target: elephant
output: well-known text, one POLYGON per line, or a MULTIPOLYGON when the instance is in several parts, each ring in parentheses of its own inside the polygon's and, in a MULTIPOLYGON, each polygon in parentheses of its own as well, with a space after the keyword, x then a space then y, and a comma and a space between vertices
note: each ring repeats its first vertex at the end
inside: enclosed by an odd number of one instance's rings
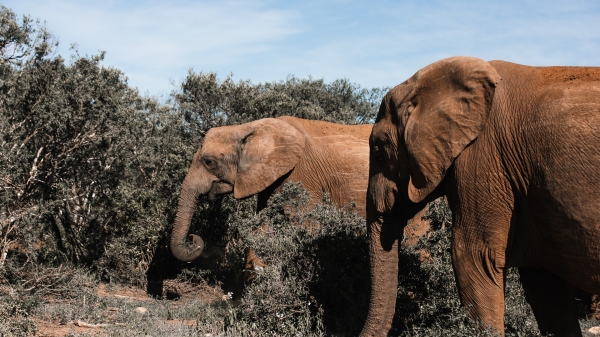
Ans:
MULTIPOLYGON (((201 146, 193 157, 192 163, 182 185, 170 245, 173 256, 182 261, 192 261, 202 254, 204 243, 199 236, 191 233, 191 243, 185 241, 198 197, 207 194, 210 199, 221 194, 232 193, 237 200, 257 194, 257 211, 265 207, 269 197, 289 181, 301 182, 314 201, 321 200, 324 192, 328 193, 332 201, 341 207, 356 203, 355 211, 364 218, 366 193, 368 178, 368 139, 373 125, 344 125, 321 121, 315 121, 286 116, 275 118, 266 118, 244 124, 212 128, 207 133, 201 146)), ((250 259, 255 255, 250 251, 250 259)))
POLYGON ((395 306, 398 266, 398 243, 407 220, 433 199, 446 195, 452 213, 453 223, 451 242, 452 265, 461 302, 482 332, 488 329, 499 335, 504 336, 504 285, 507 267, 517 267, 526 298, 532 309, 541 333, 557 336, 581 336, 573 293, 576 286, 590 293, 600 293, 600 131, 600 67, 535 67, 463 56, 442 59, 419 70, 411 78, 391 89, 383 98, 370 138, 369 180, 367 194, 367 230, 371 268, 371 293, 368 316, 360 336, 385 336, 390 328, 395 306))

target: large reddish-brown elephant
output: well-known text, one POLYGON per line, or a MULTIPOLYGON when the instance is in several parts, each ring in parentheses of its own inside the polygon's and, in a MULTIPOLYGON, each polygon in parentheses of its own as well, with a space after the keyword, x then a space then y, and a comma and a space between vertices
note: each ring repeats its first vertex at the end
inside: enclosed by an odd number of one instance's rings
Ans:
POLYGON ((406 222, 430 200, 446 194, 453 215, 452 260, 461 301, 472 317, 484 328, 490 327, 503 336, 505 270, 508 266, 518 267, 522 284, 542 333, 557 336, 581 336, 573 293, 573 285, 592 293, 600 292, 600 67, 531 67, 500 61, 487 62, 473 57, 453 57, 436 62, 420 70, 408 80, 392 89, 383 99, 370 139, 370 167, 367 203, 367 218, 371 261, 372 285, 369 315, 361 336, 386 336, 391 324, 396 296, 398 261, 398 234, 406 222))

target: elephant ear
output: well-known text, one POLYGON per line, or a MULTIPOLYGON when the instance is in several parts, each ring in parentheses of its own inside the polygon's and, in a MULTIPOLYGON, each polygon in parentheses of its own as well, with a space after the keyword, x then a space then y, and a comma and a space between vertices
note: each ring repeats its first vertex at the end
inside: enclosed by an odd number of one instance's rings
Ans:
POLYGON ((501 79, 496 70, 488 63, 478 58, 466 57, 453 57, 436 62, 420 70, 408 81, 415 83, 411 100, 407 108, 404 135, 411 170, 408 191, 409 198, 415 203, 421 201, 438 186, 455 159, 470 143, 476 139, 485 126, 491 107, 496 85, 501 79))
POLYGON ((293 169, 303 153, 305 145, 305 139, 303 134, 289 124, 273 118, 266 118, 249 124, 250 129, 240 145, 239 161, 234 186, 234 198, 244 198, 262 191, 272 184, 279 178, 293 169))

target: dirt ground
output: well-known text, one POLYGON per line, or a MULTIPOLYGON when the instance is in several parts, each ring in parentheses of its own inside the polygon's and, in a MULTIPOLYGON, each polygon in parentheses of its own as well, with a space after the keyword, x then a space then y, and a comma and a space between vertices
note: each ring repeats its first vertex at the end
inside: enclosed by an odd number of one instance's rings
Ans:
POLYGON ((37 319, 33 320, 37 327, 37 330, 35 336, 44 337, 60 337, 68 335, 72 331, 79 334, 82 333, 87 333, 93 336, 102 336, 106 335, 106 331, 105 331, 100 327, 92 328, 94 327, 84 327, 78 326, 76 322, 70 322, 66 324, 62 325, 57 322, 50 322, 37 319))
MULTIPOLYGON (((92 336, 107 336, 106 328, 109 324, 93 324, 80 320, 73 321, 64 323, 45 320, 36 317, 31 320, 37 326, 36 337, 60 337, 69 335, 69 333, 82 334, 86 334, 92 336)), ((164 286, 166 291, 177 294, 179 297, 175 303, 181 305, 190 300, 199 298, 204 301, 212 303, 222 301, 227 299, 220 288, 201 287, 201 288, 184 283, 179 283, 175 281, 166 281, 164 286)), ((148 302, 156 300, 147 295, 145 291, 139 288, 114 286, 108 287, 104 284, 100 284, 95 289, 95 294, 100 297, 106 298, 110 297, 128 302, 133 302, 140 307, 136 309, 144 310, 144 302, 148 302)), ((196 320, 164 320, 163 323, 170 325, 175 325, 196 326, 196 320)), ((106 310, 111 311, 120 309, 108 307, 106 310)), ((125 323, 112 323, 118 326, 125 323)))

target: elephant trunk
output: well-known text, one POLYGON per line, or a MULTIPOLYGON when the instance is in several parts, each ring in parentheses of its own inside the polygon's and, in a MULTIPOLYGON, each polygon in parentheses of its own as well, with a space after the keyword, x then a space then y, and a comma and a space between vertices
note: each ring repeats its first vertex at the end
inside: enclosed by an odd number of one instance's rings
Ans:
POLYGON ((390 329, 395 311, 395 306, 397 294, 398 262, 399 263, 398 255, 399 235, 401 231, 401 226, 397 222, 390 219, 385 220, 383 215, 375 217, 372 211, 368 215, 368 221, 369 225, 367 234, 370 248, 371 290, 368 316, 366 322, 360 335, 361 337, 372 336, 387 336, 390 329))
POLYGON ((204 242, 199 236, 192 234, 188 235, 191 239, 191 243, 186 241, 190 225, 196 206, 199 195, 208 193, 212 183, 206 182, 199 184, 191 182, 194 180, 189 173, 183 183, 179 199, 177 211, 170 242, 171 250, 174 256, 181 261, 188 262, 192 261, 201 255, 204 248, 204 242))

